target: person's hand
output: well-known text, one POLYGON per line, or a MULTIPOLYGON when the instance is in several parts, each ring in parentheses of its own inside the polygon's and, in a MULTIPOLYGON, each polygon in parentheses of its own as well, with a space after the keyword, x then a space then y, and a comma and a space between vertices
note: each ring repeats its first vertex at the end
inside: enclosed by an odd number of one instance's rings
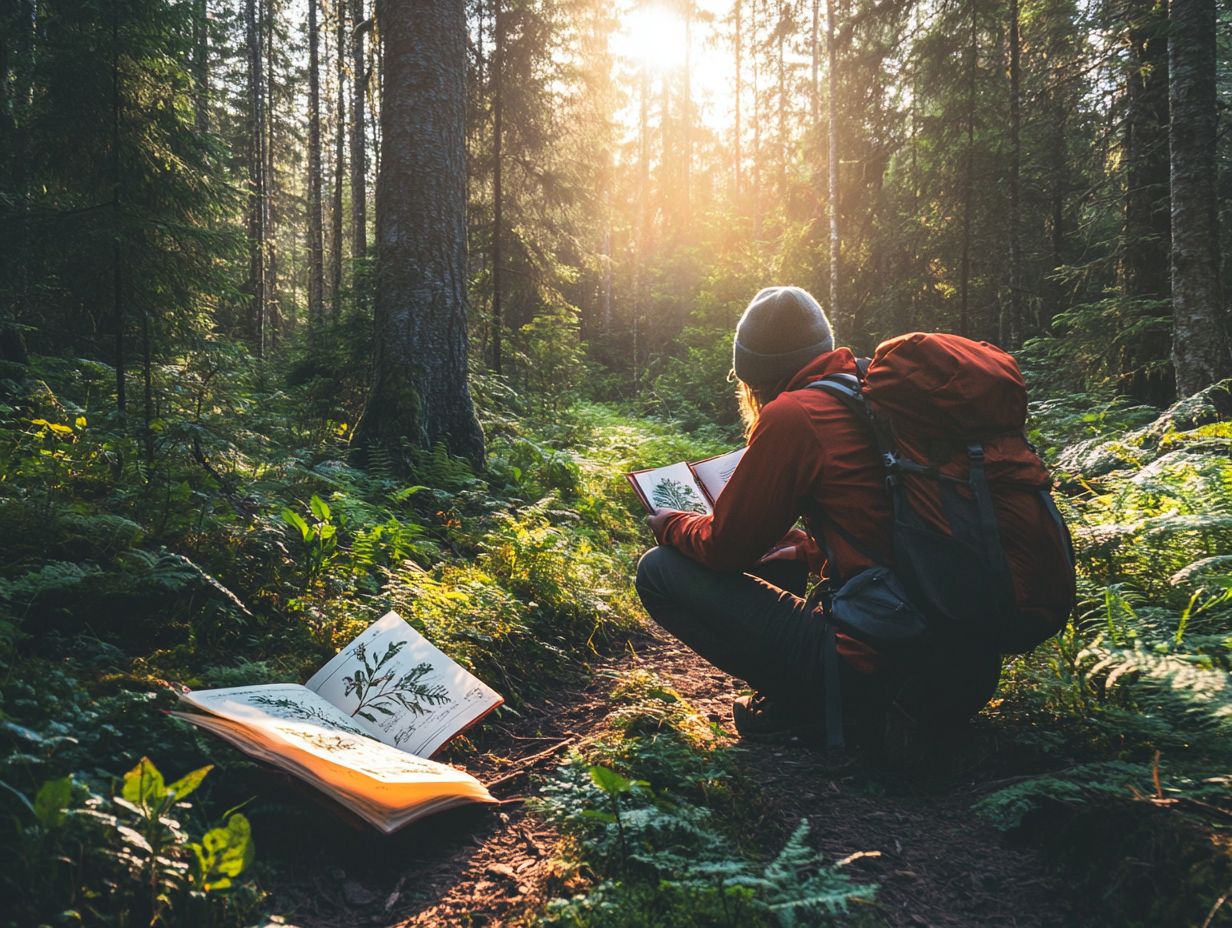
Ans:
POLYGON ((807 560, 808 556, 806 545, 808 541, 808 534, 799 529, 793 528, 769 551, 759 559, 758 563, 765 563, 778 560, 794 561, 799 560, 807 560))
POLYGON ((678 510, 664 509, 656 512, 646 518, 646 523, 651 530, 657 542, 662 543, 666 525, 670 517, 678 513, 678 510))

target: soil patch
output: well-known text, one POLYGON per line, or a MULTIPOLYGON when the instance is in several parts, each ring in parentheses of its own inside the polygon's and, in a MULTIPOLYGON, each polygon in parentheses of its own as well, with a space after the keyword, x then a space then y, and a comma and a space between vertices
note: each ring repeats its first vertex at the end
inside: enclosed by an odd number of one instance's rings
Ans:
MULTIPOLYGON (((302 838, 318 849, 280 883, 273 907, 300 928, 343 928, 347 926, 491 926, 515 924, 558 889, 552 859, 561 836, 526 811, 522 800, 534 790, 534 778, 550 768, 572 747, 602 730, 610 707, 608 694, 615 676, 636 664, 659 673, 699 709, 731 734, 730 705, 742 684, 711 667, 676 642, 646 635, 632 640, 629 650, 596 664, 587 683, 565 689, 522 715, 486 725, 468 750, 457 747, 450 757, 489 784, 505 804, 495 809, 469 808, 436 816, 385 839, 366 829, 316 819, 315 834, 302 838)), ((759 831, 769 854, 777 850, 801 818, 809 818, 815 842, 829 860, 848 859, 854 877, 880 885, 874 912, 886 926, 920 928, 1049 928, 1080 923, 1065 886, 1034 850, 1011 847, 998 832, 979 823, 970 806, 1004 771, 987 759, 988 726, 976 724, 970 738, 974 748, 956 750, 952 769, 923 783, 907 768, 892 773, 835 762, 804 744, 737 746, 737 759, 761 790, 759 831)))

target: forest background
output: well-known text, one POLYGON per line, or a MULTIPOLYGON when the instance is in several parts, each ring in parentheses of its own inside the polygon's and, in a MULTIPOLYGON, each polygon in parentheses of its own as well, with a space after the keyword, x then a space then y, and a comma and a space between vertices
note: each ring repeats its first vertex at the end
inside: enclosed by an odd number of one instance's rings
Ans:
MULTIPOLYGON (((913 329, 954 331, 1013 349, 1032 382, 1035 437, 1057 467, 1081 549, 1083 602, 1067 635, 1012 668, 1003 719, 1029 751, 1032 776, 985 807, 1014 829, 1042 804, 1115 815, 1141 805, 1155 880, 1126 889, 1127 872, 1090 853, 1081 872, 1116 899, 1106 915, 1199 924, 1228 916, 1228 697, 1232 485, 1224 378, 1232 374, 1227 317, 1232 281, 1232 226, 1232 10, 1207 0, 664 0, 652 4, 541 0, 373 5, 365 0, 8 0, 0 8, 0 643, 6 886, 24 888, 15 924, 74 911, 119 922, 245 918, 269 905, 251 880, 247 818, 224 813, 243 785, 207 784, 199 838, 161 821, 198 781, 156 790, 142 754, 177 772, 208 758, 208 745, 148 712, 163 679, 202 684, 296 678, 390 604, 520 705, 631 632, 640 615, 627 582, 642 537, 621 471, 725 450, 740 440, 728 374, 732 327, 750 296, 767 283, 804 285, 827 305, 840 340, 867 354, 882 337, 913 329), (469 255, 436 341, 386 339, 381 215, 415 219, 413 196, 466 176, 465 211, 453 229, 410 222, 423 241, 469 255), (409 53, 453 75, 464 161, 441 173, 431 123, 413 110, 409 53), (422 389, 408 400, 381 387, 403 374, 422 389), (423 387, 426 369, 451 363, 446 389, 423 387), (413 28, 439 12, 439 31, 413 28)), ((622 852, 583 833, 571 854, 635 887, 622 852)), ((699 772, 654 785, 689 796, 699 772)), ((619 755, 627 787, 645 772, 619 755)), ((589 802, 622 788, 599 777, 589 802)))

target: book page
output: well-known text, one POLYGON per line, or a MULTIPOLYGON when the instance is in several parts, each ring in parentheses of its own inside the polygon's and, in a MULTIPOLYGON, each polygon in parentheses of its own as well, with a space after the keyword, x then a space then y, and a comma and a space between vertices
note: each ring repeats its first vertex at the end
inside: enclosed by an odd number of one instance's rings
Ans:
POLYGON ((429 757, 458 733, 504 702, 501 696, 440 651, 393 611, 371 625, 312 677, 305 685, 349 718, 363 722, 382 743, 420 757, 429 757))
POLYGON ((269 722, 252 719, 240 722, 222 715, 174 712, 170 714, 215 733, 245 753, 280 768, 318 788, 367 821, 388 833, 415 819, 461 803, 496 801, 480 782, 462 771, 394 749, 367 737, 326 730, 302 721, 269 722))
POLYGON ((743 447, 734 451, 706 459, 689 465, 697 480, 712 503, 716 501, 732 475, 747 449, 743 447))
POLYGON ((350 717, 306 687, 295 684, 267 684, 185 692, 180 695, 181 701, 209 713, 244 724, 254 724, 269 727, 291 722, 300 723, 325 735, 338 733, 358 737, 377 738, 377 730, 364 720, 350 717))
POLYGON ((627 476, 646 507, 652 513, 664 510, 679 510, 705 514, 712 512, 711 508, 689 465, 683 461, 672 465, 632 473, 627 476))

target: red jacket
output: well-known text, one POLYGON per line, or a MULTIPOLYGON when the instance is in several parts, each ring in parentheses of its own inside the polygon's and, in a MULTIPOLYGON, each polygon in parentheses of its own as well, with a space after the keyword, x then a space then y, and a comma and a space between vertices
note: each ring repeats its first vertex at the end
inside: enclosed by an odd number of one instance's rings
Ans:
MULTIPOLYGON (((837 373, 856 373, 855 357, 845 348, 820 355, 788 382, 783 392, 764 407, 749 440, 748 449, 716 503, 714 515, 674 514, 665 524, 661 540, 715 570, 748 570, 785 534, 806 510, 806 499, 850 535, 881 564, 893 566, 890 501, 883 482, 884 472, 866 428, 841 401, 825 390, 803 388, 822 377, 837 373)), ((1069 609, 1062 595, 1064 566, 1057 551, 1055 525, 1031 503, 1021 514, 998 511, 998 519, 1015 527, 1005 547, 1020 607, 1069 609)), ((836 564, 820 566, 822 574, 847 578, 875 563, 830 528, 810 526, 815 535, 819 530, 836 564)), ((868 672, 878 668, 878 656, 865 644, 840 635, 840 654, 858 669, 868 672)))

